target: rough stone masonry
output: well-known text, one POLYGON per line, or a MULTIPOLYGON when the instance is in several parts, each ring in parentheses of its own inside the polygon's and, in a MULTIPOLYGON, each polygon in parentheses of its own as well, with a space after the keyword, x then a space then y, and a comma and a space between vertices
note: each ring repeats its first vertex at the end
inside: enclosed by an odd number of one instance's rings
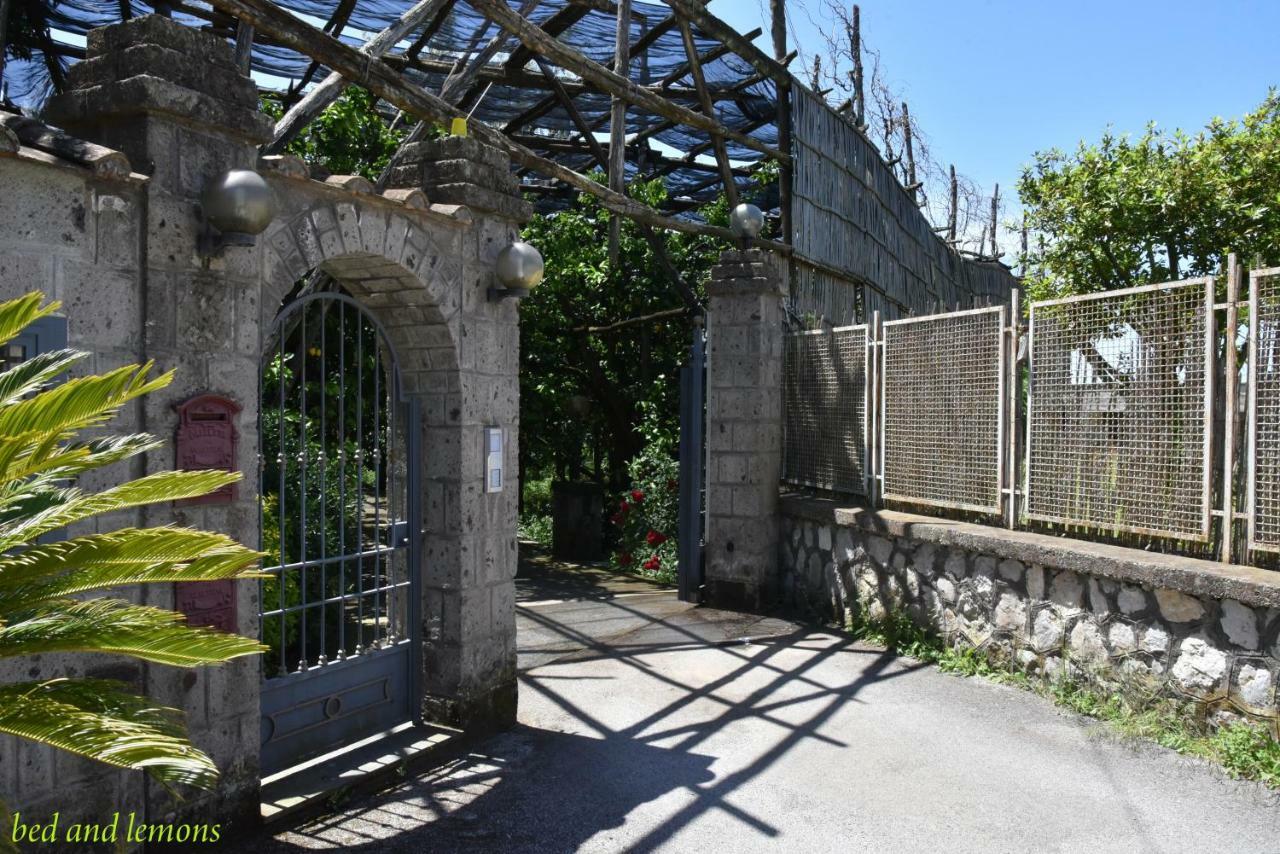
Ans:
MULTIPOLYGON (((514 477, 502 493, 485 493, 481 437, 486 426, 506 428, 506 470, 515 472, 518 437, 518 310, 513 302, 488 302, 497 254, 514 239, 530 208, 517 194, 505 156, 471 139, 452 138, 417 144, 382 194, 360 176, 313 177, 296 157, 258 158, 257 145, 269 136, 270 120, 258 111, 256 85, 237 71, 227 42, 160 16, 146 16, 89 33, 86 58, 69 70, 67 90, 50 104, 46 123, 0 111, 0 299, 39 289, 64 303, 69 345, 92 352, 88 372, 154 359, 159 371, 177 369, 176 382, 124 412, 112 432, 143 430, 171 440, 177 425, 176 404, 207 391, 240 404, 238 467, 246 477, 233 504, 153 508, 101 520, 71 535, 132 525, 184 524, 227 533, 253 547, 259 543, 257 397, 263 346, 283 301, 301 278, 322 268, 380 322, 400 356, 404 394, 420 402, 423 451, 420 589, 421 709, 424 719, 472 728, 513 724, 516 700, 514 599, 516 500, 514 477), (254 168, 265 176, 275 195, 278 215, 254 247, 230 247, 214 258, 198 253, 199 197, 207 181, 230 168, 254 168)), ((115 677, 186 713, 193 739, 224 771, 219 791, 178 802, 144 778, 12 739, 0 739, 0 799, 31 816, 61 811, 64 820, 134 811, 151 823, 197 813, 205 821, 255 821, 258 809, 261 669, 256 657, 192 672, 82 656, 57 656, 0 664, 3 680, 86 675, 115 677)), ((79 484, 90 491, 175 464, 172 448, 79 484)), ((244 581, 236 592, 239 632, 259 636, 258 584, 244 581)), ((127 594, 156 607, 174 608, 173 585, 153 585, 127 594)))

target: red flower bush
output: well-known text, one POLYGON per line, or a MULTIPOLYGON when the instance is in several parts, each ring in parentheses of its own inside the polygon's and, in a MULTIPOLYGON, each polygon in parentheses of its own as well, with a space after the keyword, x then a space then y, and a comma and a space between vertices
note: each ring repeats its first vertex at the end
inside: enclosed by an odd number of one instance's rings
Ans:
POLYGON ((617 544, 614 565, 620 569, 640 572, 662 582, 671 583, 678 563, 676 538, 678 501, 676 491, 668 485, 677 483, 678 467, 672 448, 660 443, 647 445, 645 450, 628 465, 632 483, 620 497, 619 511, 611 518, 617 530, 617 544), (623 561, 623 555, 633 559, 623 561))

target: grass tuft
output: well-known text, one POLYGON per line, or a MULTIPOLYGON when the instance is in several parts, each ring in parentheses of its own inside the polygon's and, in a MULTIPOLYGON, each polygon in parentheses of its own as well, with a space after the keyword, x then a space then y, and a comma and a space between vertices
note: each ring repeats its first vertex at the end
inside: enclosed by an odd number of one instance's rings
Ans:
POLYGON ((948 647, 936 633, 915 623, 905 612, 892 612, 878 619, 857 621, 846 628, 857 639, 880 645, 900 655, 936 665, 942 672, 965 677, 979 677, 1029 690, 1052 700, 1059 706, 1106 723, 1116 733, 1126 737, 1149 740, 1178 752, 1215 762, 1235 778, 1259 781, 1272 788, 1280 789, 1280 745, 1265 726, 1243 719, 1218 725, 1208 722, 1196 704, 1158 695, 1151 684, 1134 678, 1122 683, 1094 679, 1078 667, 1064 666, 1057 677, 1035 678, 994 649, 976 649, 972 647, 948 647))

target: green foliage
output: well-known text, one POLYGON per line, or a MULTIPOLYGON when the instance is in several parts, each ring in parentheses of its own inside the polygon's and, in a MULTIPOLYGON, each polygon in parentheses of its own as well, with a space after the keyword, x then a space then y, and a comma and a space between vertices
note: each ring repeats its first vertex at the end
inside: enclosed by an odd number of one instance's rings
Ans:
POLYGON ((1033 240, 1025 264, 1029 294, 1036 299, 1106 290, 1214 273, 1221 269, 1227 252, 1235 251, 1245 260, 1273 256, 1280 241, 1280 93, 1272 90, 1258 108, 1238 121, 1215 120, 1194 136, 1181 131, 1167 132, 1152 125, 1136 140, 1106 132, 1097 144, 1083 143, 1071 154, 1056 149, 1038 153, 1020 178, 1019 189, 1029 231, 1043 237, 1043 248, 1033 240))
MULTIPOLYGON (((258 578, 258 555, 223 535, 181 528, 125 529, 39 545, 36 539, 68 525, 133 507, 204 495, 238 479, 239 475, 222 472, 160 472, 92 494, 75 486, 76 476, 128 459, 159 444, 146 434, 79 439, 77 433, 106 423, 127 403, 170 383, 172 373, 151 377, 151 365, 135 365, 50 385, 60 372, 88 357, 85 353, 67 350, 44 355, 0 373, 0 602, 0 658, 26 657, 58 652, 115 654, 178 667, 207 665, 258 652, 262 648, 253 640, 186 625, 178 614, 117 599, 83 597, 128 585, 258 578)), ((0 731, 120 767, 146 770, 163 783, 212 787, 218 772, 210 759, 188 742, 178 713, 131 694, 119 683, 88 679, 53 679, 0 686, 0 731)), ((0 345, 58 307, 57 302, 42 306, 43 294, 35 293, 0 305, 0 345)))
POLYGON ((944 649, 941 639, 932 631, 915 623, 906 613, 895 611, 873 620, 858 619, 849 628, 854 638, 886 647, 890 651, 928 663, 936 663, 944 659, 944 649))
POLYGON ((611 520, 618 533, 619 547, 613 558, 613 564, 624 571, 637 572, 664 583, 674 583, 677 574, 678 488, 679 469, 672 436, 660 427, 661 414, 650 408, 641 430, 648 440, 641 452, 628 465, 630 488, 618 498, 611 520))
MULTIPOLYGON (((365 88, 350 86, 296 137, 286 147, 287 151, 336 175, 361 175, 371 180, 378 178, 406 133, 405 125, 393 129, 376 108, 377 98, 365 88)), ((261 99, 261 109, 278 120, 284 111, 278 99, 265 97, 261 99)))
POLYGON ((551 477, 526 479, 521 485, 523 502, 523 506, 518 523, 518 532, 520 537, 550 548, 552 540, 552 510, 551 477))
MULTIPOLYGON (((521 451, 524 470, 529 477, 551 474, 560 479, 578 479, 587 468, 616 491, 627 485, 627 465, 658 432, 673 440, 678 428, 678 368, 686 360, 693 328, 687 317, 669 318, 593 335, 575 331, 591 326, 602 326, 683 306, 684 299, 655 256, 652 247, 635 224, 623 219, 617 265, 609 266, 609 215, 594 198, 583 194, 566 210, 535 216, 525 229, 523 238, 540 249, 547 265, 545 279, 521 305, 521 451), (584 414, 566 417, 576 397, 589 403, 584 414)), ((727 244, 715 238, 657 231, 674 265, 701 301, 710 270, 727 244)), ((654 207, 666 206, 666 189, 660 180, 633 182, 628 194, 654 207)), ((727 204, 722 197, 698 212, 709 223, 724 225, 728 222, 727 204)), ((762 170, 762 185, 772 180, 773 171, 762 170)), ((597 171, 592 177, 603 184, 604 176, 597 171)))

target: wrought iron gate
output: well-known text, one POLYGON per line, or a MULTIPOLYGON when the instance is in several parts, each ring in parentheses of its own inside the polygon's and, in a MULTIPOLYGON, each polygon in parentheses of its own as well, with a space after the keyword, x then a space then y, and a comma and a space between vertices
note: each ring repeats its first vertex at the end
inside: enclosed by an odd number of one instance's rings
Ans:
POLYGON ((266 646, 261 697, 262 740, 261 761, 264 772, 278 769, 410 719, 415 689, 416 576, 419 518, 416 483, 419 449, 416 405, 401 400, 397 359, 383 329, 351 296, 335 291, 301 296, 280 311, 262 366, 260 411, 262 526, 267 577, 261 585, 261 637, 266 646))

